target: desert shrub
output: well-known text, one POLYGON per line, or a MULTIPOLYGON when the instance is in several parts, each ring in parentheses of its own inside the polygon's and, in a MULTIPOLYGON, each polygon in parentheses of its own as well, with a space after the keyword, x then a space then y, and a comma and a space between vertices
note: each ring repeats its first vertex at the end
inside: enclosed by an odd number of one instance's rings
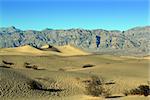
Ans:
POLYGON ((31 89, 38 90, 42 90, 42 85, 36 81, 32 80, 29 82, 28 81, 28 85, 29 85, 31 89))
POLYGON ((31 68, 35 70, 38 70, 38 66, 36 65, 32 65, 29 63, 25 62, 23 66, 26 68, 31 68))
POLYGON ((24 62, 23 67, 27 68, 31 68, 30 65, 30 63, 26 62, 24 62))
POLYGON ((8 65, 14 65, 14 63, 3 60, 2 59, 3 64, 8 65))
POLYGON ((26 68, 32 68, 32 66, 28 65, 26 66, 24 67, 26 68))
POLYGON ((26 62, 25 61, 24 65, 30 65, 30 63, 26 62))
POLYGON ((1 65, 0 66, 2 68, 11 68, 9 66, 1 65))
POLYGON ((37 65, 33 65, 32 68, 36 70, 38 70, 38 66, 37 65))
POLYGON ((80 78, 78 77, 74 78, 78 81, 80 81, 80 78))
POLYGON ((87 65, 83 65, 82 68, 86 68, 96 66, 91 64, 85 64, 87 65))
POLYGON ((0 64, 0 67, 6 68, 10 68, 14 66, 15 64, 13 62, 5 61, 7 60, 2 60, 2 64, 0 64))
POLYGON ((127 96, 128 95, 142 95, 146 96, 150 95, 150 87, 147 85, 141 85, 136 88, 129 90, 125 90, 124 94, 127 96))
POLYGON ((65 69, 61 68, 59 68, 58 71, 64 71, 62 72, 67 71, 65 69))
POLYGON ((111 85, 116 83, 115 82, 114 80, 108 80, 110 81, 104 83, 107 85, 111 85))
POLYGON ((88 94, 88 95, 99 96, 109 97, 111 94, 109 89, 105 87, 105 85, 104 80, 100 78, 97 76, 93 76, 92 75, 91 80, 85 81, 87 83, 87 87, 86 87, 88 94))

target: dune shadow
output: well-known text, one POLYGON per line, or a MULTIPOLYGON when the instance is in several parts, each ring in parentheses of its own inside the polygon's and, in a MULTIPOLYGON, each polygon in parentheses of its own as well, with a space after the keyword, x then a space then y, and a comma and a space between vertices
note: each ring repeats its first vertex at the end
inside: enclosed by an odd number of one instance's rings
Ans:
POLYGON ((26 68, 30 69, 39 70, 46 70, 43 68, 41 68, 37 65, 32 64, 27 62, 25 62, 23 66, 26 68))
POLYGON ((14 65, 14 63, 12 62, 7 62, 9 61, 2 60, 2 63, 8 65, 14 65))
POLYGON ((39 90, 52 92, 60 92, 65 90, 63 89, 39 89, 39 90))
POLYGON ((54 46, 50 46, 50 44, 48 48, 38 48, 39 50, 48 51, 53 51, 61 53, 61 51, 55 47, 54 46))
POLYGON ((81 67, 84 68, 94 67, 96 65, 90 64, 86 64, 81 67))
POLYGON ((10 68, 12 67, 6 66, 2 65, 4 66, 0 66, 2 68, 10 68))
POLYGON ((46 91, 53 92, 60 92, 65 90, 63 89, 52 89, 54 88, 51 89, 43 88, 42 84, 41 84, 36 81, 31 81, 29 84, 31 88, 31 89, 36 90, 46 91))
POLYGON ((110 97, 105 97, 108 98, 120 98, 125 96, 108 96, 110 97))

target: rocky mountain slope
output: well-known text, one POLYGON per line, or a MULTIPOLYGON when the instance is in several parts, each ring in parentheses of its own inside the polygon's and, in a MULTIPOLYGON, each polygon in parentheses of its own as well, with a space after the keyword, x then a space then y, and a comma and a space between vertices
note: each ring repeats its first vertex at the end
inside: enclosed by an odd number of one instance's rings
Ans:
POLYGON ((0 28, 0 48, 12 47, 16 47, 24 45, 30 45, 39 48, 44 45, 48 44, 49 45, 61 46, 66 45, 73 45, 79 48, 81 48, 85 50, 90 52, 101 53, 113 54, 126 55, 136 55, 136 56, 140 55, 145 56, 145 55, 149 55, 150 47, 150 26, 141 27, 137 27, 130 29, 126 31, 110 30, 111 31, 100 29, 93 30, 77 29, 59 30, 47 29, 40 31, 30 30, 26 30, 24 31, 16 28, 12 26, 13 27, 7 27, 0 28))

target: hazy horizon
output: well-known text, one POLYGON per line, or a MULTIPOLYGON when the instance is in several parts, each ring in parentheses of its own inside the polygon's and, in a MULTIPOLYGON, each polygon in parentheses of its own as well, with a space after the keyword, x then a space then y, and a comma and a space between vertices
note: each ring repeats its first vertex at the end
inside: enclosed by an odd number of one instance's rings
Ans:
POLYGON ((119 31, 125 31, 129 30, 133 28, 139 28, 146 27, 150 27, 150 25, 146 25, 148 26, 138 26, 132 27, 128 29, 124 30, 115 29, 111 29, 97 28, 90 29, 82 28, 54 28, 46 27, 42 29, 32 29, 30 28, 26 29, 22 29, 15 26, 14 26, 0 27, 1 28, 8 28, 15 27, 17 29, 25 31, 32 30, 38 31, 42 31, 46 29, 57 30, 64 30, 77 29, 90 30, 95 30, 99 29, 111 31, 116 31, 114 30, 119 31))

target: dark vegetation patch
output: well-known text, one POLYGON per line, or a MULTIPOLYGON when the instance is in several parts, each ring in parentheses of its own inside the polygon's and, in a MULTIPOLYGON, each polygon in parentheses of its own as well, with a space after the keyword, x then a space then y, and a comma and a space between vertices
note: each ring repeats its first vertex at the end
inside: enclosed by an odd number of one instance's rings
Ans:
POLYGON ((36 81, 31 81, 28 83, 31 89, 36 90, 41 90, 42 89, 42 85, 36 81))
POLYGON ((119 98, 124 96, 108 96, 110 97, 105 97, 108 98, 119 98))
POLYGON ((9 66, 1 65, 0 66, 2 68, 11 68, 9 66))
POLYGON ((15 65, 14 63, 9 61, 4 60, 0 61, 3 63, 1 65, 0 63, 0 67, 3 68, 10 68, 15 65))
POLYGON ((112 64, 109 62, 105 63, 108 64, 112 64))
POLYGON ((40 83, 36 81, 32 80, 34 81, 30 81, 28 84, 32 90, 38 90, 43 91, 56 92, 60 92, 65 90, 63 89, 53 89, 55 88, 49 89, 45 87, 40 83))
POLYGON ((2 63, 6 65, 14 65, 14 63, 3 60, 2 59, 2 63))
POLYGON ((127 90, 123 93, 127 96, 128 95, 142 95, 146 96, 150 95, 150 86, 146 85, 141 85, 136 88, 129 90, 127 90))
POLYGON ((26 68, 28 68, 36 70, 43 70, 45 69, 40 69, 39 66, 26 62, 25 62, 23 66, 26 68))
POLYGON ((59 68, 58 71, 62 71, 63 72, 67 70, 63 68, 59 68))
POLYGON ((115 84, 115 81, 113 80, 111 80, 106 82, 103 84, 108 85, 115 84))
POLYGON ((110 97, 111 93, 111 90, 110 89, 105 87, 106 85, 103 79, 98 77, 99 76, 93 76, 92 75, 91 80, 82 81, 86 83, 86 88, 88 96, 89 95, 95 96, 99 96, 110 97))
POLYGON ((81 67, 83 68, 94 67, 96 65, 90 64, 86 64, 81 67))
POLYGON ((60 92, 65 90, 63 89, 40 89, 43 91, 56 92, 60 92))

